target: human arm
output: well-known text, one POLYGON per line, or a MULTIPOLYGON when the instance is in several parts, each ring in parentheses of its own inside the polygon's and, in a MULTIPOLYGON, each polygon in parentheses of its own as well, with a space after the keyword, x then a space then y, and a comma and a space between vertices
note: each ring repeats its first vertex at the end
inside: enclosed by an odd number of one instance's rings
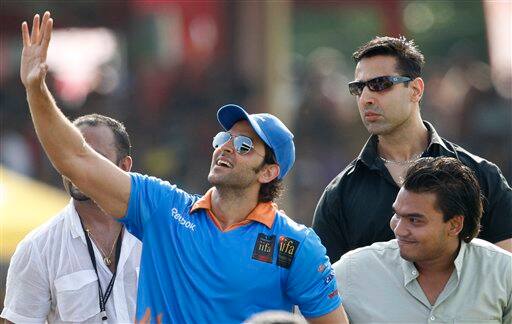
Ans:
POLYGON ((339 305, 339 307, 326 315, 315 318, 309 318, 307 319, 309 323, 314 324, 321 324, 342 323, 349 323, 347 316, 343 307, 343 305, 339 305))
POLYGON ((512 252, 512 190, 503 175, 501 171, 496 165, 483 159, 479 164, 479 169, 476 170, 479 177, 479 181, 482 191, 485 196, 484 203, 484 210, 481 221, 482 229, 479 237, 497 245, 507 251, 512 252))
POLYGON ((29 32, 27 23, 23 21, 22 28, 23 49, 21 59, 20 76, 26 90, 27 98, 32 118, 37 135, 45 151, 53 165, 59 172, 68 178, 85 194, 90 197, 109 214, 116 217, 121 217, 125 214, 130 193, 130 176, 104 157, 95 151, 88 145, 80 132, 64 115, 57 106, 45 82, 45 78, 47 71, 46 58, 54 21, 50 17, 50 12, 45 12, 41 24, 38 14, 34 18, 31 34, 29 32))
POLYGON ((346 318, 341 302, 341 298, 338 292, 335 275, 324 248, 315 232, 308 228, 305 231, 305 235, 304 239, 296 244, 296 250, 289 272, 286 291, 292 300, 299 308, 303 316, 313 323, 322 323, 328 320, 334 321, 346 318))
POLYGON ((327 254, 331 262, 338 261, 342 254, 350 250, 349 245, 347 240, 348 236, 345 229, 344 221, 340 199, 336 196, 337 192, 331 186, 327 187, 319 201, 314 214, 313 223, 312 227, 321 240, 327 251, 327 254))
POLYGON ((494 244, 512 253, 512 239, 505 239, 507 240, 500 241, 494 244))

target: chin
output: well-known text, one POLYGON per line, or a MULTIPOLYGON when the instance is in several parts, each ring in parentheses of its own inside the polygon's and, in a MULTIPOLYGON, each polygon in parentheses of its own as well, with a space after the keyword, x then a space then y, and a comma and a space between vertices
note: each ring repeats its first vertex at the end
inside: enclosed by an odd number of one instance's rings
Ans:
POLYGON ((422 253, 416 248, 408 246, 399 246, 399 248, 400 256, 404 259, 411 262, 415 262, 419 260, 420 258, 420 254, 418 254, 418 252, 422 253))
POLYGON ((208 182, 212 185, 214 186, 222 184, 222 181, 219 176, 215 175, 214 173, 210 172, 207 178, 208 182))
POLYGON ((389 133, 389 129, 384 125, 382 125, 374 123, 368 123, 370 124, 365 124, 367 130, 370 134, 375 135, 384 135, 388 133, 389 133))
POLYGON ((400 254, 401 258, 402 258, 407 261, 412 262, 416 262, 417 260, 418 259, 414 257, 409 254, 405 253, 401 250, 400 249, 400 254))
POLYGON ((70 196, 74 199, 78 201, 87 201, 91 199, 76 188, 74 186, 70 191, 70 196))
POLYGON ((369 133, 374 135, 378 135, 379 131, 380 131, 379 128, 377 124, 373 123, 365 122, 365 121, 363 122, 365 127, 369 133))

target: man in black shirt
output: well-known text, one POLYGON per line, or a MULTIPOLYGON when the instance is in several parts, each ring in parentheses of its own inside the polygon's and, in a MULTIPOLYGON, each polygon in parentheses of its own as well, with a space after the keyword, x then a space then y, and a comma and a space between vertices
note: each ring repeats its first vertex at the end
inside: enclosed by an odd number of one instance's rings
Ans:
POLYGON ((421 157, 447 156, 456 158, 476 172, 485 201, 480 238, 487 240, 507 250, 512 252, 512 190, 497 166, 440 137, 430 123, 422 120, 419 106, 424 90, 424 82, 421 77, 421 71, 425 58, 413 42, 403 38, 377 37, 359 48, 353 55, 356 62, 355 81, 349 83, 349 90, 356 98, 362 121, 371 135, 358 157, 351 163, 327 186, 316 208, 313 224, 314 229, 321 239, 332 262, 336 261, 345 253, 353 249, 394 238, 388 223, 393 215, 392 206, 408 168, 421 157))

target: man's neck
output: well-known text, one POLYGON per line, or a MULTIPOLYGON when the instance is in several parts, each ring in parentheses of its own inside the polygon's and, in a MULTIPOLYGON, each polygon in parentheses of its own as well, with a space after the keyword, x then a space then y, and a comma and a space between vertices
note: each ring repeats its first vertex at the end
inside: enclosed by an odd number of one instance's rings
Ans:
POLYGON ((84 201, 78 201, 73 198, 73 203, 78 214, 84 223, 84 226, 89 227, 92 231, 96 230, 96 232, 114 232, 118 233, 120 228, 121 228, 121 224, 112 217, 104 213, 92 200, 84 201))
POLYGON ((420 116, 418 116, 410 119, 390 133, 377 136, 379 139, 378 147, 379 155, 387 160, 396 161, 407 161, 412 159, 422 153, 427 148, 429 140, 429 133, 420 116))
POLYGON ((223 229, 239 222, 243 221, 258 204, 258 196, 259 188, 250 188, 243 190, 234 190, 230 188, 215 187, 212 193, 211 201, 212 211, 220 223, 223 229))
POLYGON ((82 221, 85 228, 89 230, 89 236, 93 244, 95 244, 104 258, 107 258, 111 261, 105 265, 114 273, 117 260, 114 252, 114 248, 121 231, 122 225, 112 217, 104 213, 92 200, 82 201, 73 200, 75 208, 82 221))
POLYGON ((417 279, 418 283, 422 289, 431 305, 435 305, 439 296, 445 288, 455 268, 454 262, 458 254, 460 245, 454 244, 452 242, 452 248, 448 249, 444 254, 435 259, 421 262, 414 262, 419 272, 419 275, 417 279))

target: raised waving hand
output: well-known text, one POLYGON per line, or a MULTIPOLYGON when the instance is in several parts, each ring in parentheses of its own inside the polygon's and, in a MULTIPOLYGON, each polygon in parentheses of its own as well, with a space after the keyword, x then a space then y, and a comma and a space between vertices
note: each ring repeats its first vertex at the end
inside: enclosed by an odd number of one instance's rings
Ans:
POLYGON ((26 88, 41 86, 44 81, 47 71, 46 59, 53 26, 53 20, 50 16, 50 12, 46 11, 43 16, 41 23, 40 20, 40 16, 36 14, 33 20, 32 31, 30 34, 26 20, 22 23, 21 27, 23 43, 23 47, 21 60, 20 75, 22 82, 26 88))
POLYGON ((45 78, 48 68, 46 64, 46 59, 52 31, 53 21, 48 10, 41 19, 37 13, 34 17, 31 34, 29 33, 28 24, 24 21, 21 26, 23 45, 21 60, 20 76, 26 90, 28 103, 32 119, 37 136, 50 160, 57 171, 70 180, 85 194, 96 202, 106 213, 116 217, 122 217, 126 212, 130 195, 131 181, 128 171, 131 167, 131 158, 127 157, 124 167, 126 171, 91 148, 86 142, 79 129, 75 127, 59 109, 45 82, 45 78))

